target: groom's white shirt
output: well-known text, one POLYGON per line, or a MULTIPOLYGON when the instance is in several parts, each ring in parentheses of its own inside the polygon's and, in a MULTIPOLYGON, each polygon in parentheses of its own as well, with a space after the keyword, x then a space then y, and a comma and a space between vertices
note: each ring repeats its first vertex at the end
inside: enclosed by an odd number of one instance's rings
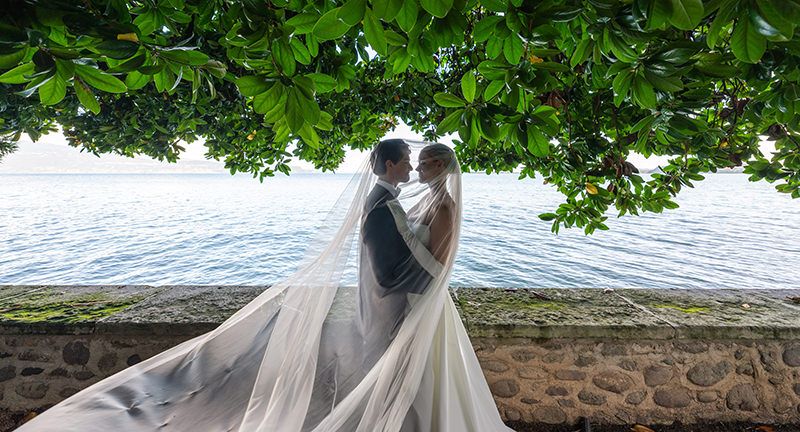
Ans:
POLYGON ((376 184, 381 186, 388 190, 392 195, 396 199, 400 192, 400 189, 381 179, 378 179, 376 183, 376 184))

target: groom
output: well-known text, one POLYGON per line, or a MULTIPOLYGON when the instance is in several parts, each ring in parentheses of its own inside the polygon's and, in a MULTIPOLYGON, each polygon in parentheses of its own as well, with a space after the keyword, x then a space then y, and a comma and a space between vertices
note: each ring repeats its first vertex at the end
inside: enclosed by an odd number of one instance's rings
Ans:
POLYGON ((408 303, 407 293, 421 294, 432 278, 415 259, 399 231, 393 215, 386 202, 396 199, 399 193, 398 184, 409 181, 409 174, 412 170, 409 147, 402 139, 388 139, 380 142, 373 151, 372 162, 373 171, 379 179, 366 200, 363 214, 361 236, 361 260, 359 269, 359 329, 364 338, 364 367, 369 368, 378 360, 390 343, 403 321, 408 303))

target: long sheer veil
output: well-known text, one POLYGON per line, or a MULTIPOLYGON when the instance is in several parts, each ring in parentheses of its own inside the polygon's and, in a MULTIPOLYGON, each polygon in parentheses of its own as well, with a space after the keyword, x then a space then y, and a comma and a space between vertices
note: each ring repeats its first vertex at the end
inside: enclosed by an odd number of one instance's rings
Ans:
MULTIPOLYGON (((414 178, 402 185, 399 197, 376 184, 377 178, 367 157, 323 223, 296 273, 270 287, 212 331, 196 337, 111 376, 75 394, 21 426, 20 431, 282 431, 398 431, 402 430, 493 431, 508 430, 502 423, 466 333, 447 289, 458 245, 462 209, 461 173, 452 151, 441 173, 423 184, 414 178), (438 244, 445 249, 431 251, 424 234, 432 217, 438 213, 449 216, 449 233, 438 244), (344 282, 354 274, 359 275, 356 286, 344 282)), ((412 162, 416 165, 420 151, 431 143, 405 140, 412 150, 412 162)))

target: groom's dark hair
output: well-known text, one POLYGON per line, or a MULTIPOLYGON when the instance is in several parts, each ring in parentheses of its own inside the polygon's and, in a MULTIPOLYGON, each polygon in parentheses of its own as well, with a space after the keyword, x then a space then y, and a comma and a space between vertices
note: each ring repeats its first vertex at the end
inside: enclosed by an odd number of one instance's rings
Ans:
POLYGON ((401 139, 387 139, 379 142, 377 146, 373 150, 371 156, 371 163, 373 171, 376 175, 382 175, 386 173, 386 161, 392 161, 393 163, 397 163, 403 158, 405 151, 407 151, 409 147, 407 143, 401 139))

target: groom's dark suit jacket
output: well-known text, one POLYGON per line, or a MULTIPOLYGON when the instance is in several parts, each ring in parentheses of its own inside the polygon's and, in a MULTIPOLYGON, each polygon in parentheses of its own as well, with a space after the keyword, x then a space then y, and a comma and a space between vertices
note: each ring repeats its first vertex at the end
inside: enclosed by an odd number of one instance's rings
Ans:
POLYGON ((433 278, 416 260, 400 234, 391 212, 386 203, 394 197, 388 190, 380 185, 375 185, 365 202, 363 224, 361 228, 361 253, 359 277, 359 296, 360 330, 364 336, 368 359, 376 360, 395 335, 405 315, 408 293, 421 294, 433 278))

